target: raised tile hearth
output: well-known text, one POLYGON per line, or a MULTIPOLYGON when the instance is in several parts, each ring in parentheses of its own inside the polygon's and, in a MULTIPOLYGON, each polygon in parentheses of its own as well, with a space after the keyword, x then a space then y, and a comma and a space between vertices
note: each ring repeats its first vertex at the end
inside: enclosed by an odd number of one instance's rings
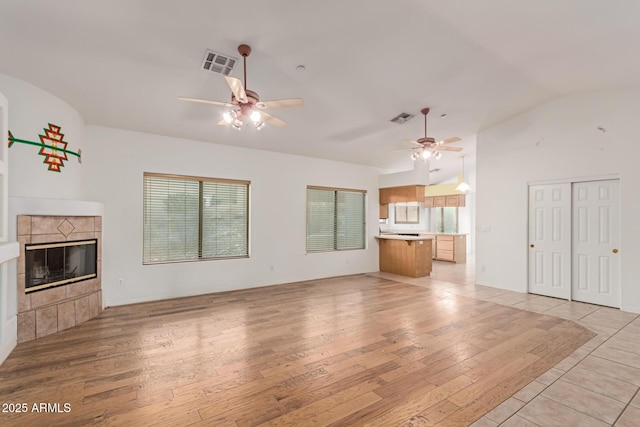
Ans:
POLYGON ((18 260, 18 323, 17 328, 18 342, 23 342, 43 337, 72 327, 99 315, 102 311, 101 272, 101 258, 102 216, 40 216, 18 215, 17 220, 17 237, 20 244, 20 256, 18 260), (97 277, 92 279, 29 293, 25 293, 25 244, 74 241, 84 239, 97 239, 97 277))

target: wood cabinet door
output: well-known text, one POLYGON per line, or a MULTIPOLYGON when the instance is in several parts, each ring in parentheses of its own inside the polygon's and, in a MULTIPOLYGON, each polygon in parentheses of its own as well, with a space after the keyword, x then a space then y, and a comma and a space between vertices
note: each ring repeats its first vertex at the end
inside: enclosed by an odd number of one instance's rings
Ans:
POLYGON ((424 197, 425 185, 408 185, 410 186, 405 186, 382 188, 379 189, 379 203, 383 204, 405 202, 424 202, 425 196, 424 197))
POLYGON ((432 197, 425 197, 423 204, 425 208, 429 208, 434 207, 434 198, 432 197))
POLYGON ((438 260, 451 261, 455 261, 454 252, 455 246, 454 237, 450 235, 436 235, 436 257, 438 260))
POLYGON ((380 204, 380 208, 379 217, 381 219, 388 219, 388 210, 389 212, 388 206, 389 208, 388 204, 380 204))
POLYGON ((438 240, 438 250, 453 251, 454 249, 454 241, 448 241, 438 240))
POLYGON ((436 207, 445 207, 446 205, 446 197, 444 196, 434 196, 433 198, 434 202, 433 206, 436 207))
POLYGON ((381 205, 385 205, 391 202, 391 192, 392 188, 380 188, 379 191, 379 202, 381 205))
POLYGON ((415 188, 415 201, 420 202, 424 202, 425 200, 425 186, 423 185, 416 185, 415 188))
MULTIPOLYGON (((447 261, 454 261, 454 253, 453 251, 438 249, 437 255, 437 259, 447 261)), ((440 246, 439 243, 438 246, 440 246)))
POLYGON ((398 186, 396 195, 398 199, 393 201, 397 202, 405 202, 414 201, 415 195, 415 188, 412 186, 405 187, 407 186, 403 187, 399 187, 398 186))
POLYGON ((449 195, 447 196, 446 197, 446 202, 445 200, 446 207, 458 207, 459 205, 459 199, 458 195, 449 195))

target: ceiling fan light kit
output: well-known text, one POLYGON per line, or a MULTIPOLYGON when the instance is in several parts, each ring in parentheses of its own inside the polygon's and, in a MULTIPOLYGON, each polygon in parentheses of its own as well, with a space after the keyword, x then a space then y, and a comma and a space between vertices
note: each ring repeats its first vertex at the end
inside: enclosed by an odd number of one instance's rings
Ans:
POLYGON ((226 75, 224 77, 232 93, 231 98, 231 102, 223 102, 196 98, 178 97, 179 100, 227 107, 231 109, 224 112, 222 120, 217 124, 222 125, 228 125, 237 130, 241 130, 247 121, 247 118, 253 124, 256 130, 264 128, 266 121, 278 127, 283 127, 288 124, 282 120, 263 111, 257 111, 272 108, 297 107, 304 105, 304 101, 300 98, 284 99, 261 102, 258 93, 246 88, 247 79, 246 58, 251 54, 251 47, 245 44, 241 44, 238 48, 238 51, 243 58, 244 71, 243 74, 244 80, 226 75))
POLYGON ((448 138, 437 142, 434 138, 427 136, 427 115, 431 109, 427 108, 424 108, 420 111, 424 116, 424 137, 420 138, 417 141, 407 140, 411 143, 415 145, 414 150, 410 157, 414 161, 420 159, 426 162, 429 158, 440 159, 442 155, 442 151, 461 151, 462 147, 449 147, 444 144, 461 141, 461 139, 457 137, 448 138))

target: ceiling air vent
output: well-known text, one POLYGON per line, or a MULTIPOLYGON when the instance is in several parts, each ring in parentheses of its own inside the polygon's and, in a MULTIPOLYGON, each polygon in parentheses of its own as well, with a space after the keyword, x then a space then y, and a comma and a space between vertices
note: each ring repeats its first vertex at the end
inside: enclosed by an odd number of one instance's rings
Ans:
POLYGON ((226 76, 230 74, 238 59, 227 55, 218 53, 207 49, 202 63, 202 70, 208 71, 226 76))
POLYGON ((389 121, 399 124, 403 124, 415 116, 414 115, 407 113, 401 113, 395 117, 389 121))

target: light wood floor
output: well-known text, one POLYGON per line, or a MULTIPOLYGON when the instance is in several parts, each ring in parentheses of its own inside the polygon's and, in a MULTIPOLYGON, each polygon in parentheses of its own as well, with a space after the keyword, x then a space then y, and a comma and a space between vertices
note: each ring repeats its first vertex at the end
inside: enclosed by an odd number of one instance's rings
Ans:
POLYGON ((101 316, 75 328, 39 340, 20 344, 0 368, 0 403, 27 403, 30 412, 35 402, 70 404, 70 413, 0 413, 0 425, 163 425, 244 426, 267 425, 413 426, 430 425, 464 426, 474 422, 596 335, 571 321, 458 295, 452 295, 372 275, 357 275, 105 309, 101 316))

